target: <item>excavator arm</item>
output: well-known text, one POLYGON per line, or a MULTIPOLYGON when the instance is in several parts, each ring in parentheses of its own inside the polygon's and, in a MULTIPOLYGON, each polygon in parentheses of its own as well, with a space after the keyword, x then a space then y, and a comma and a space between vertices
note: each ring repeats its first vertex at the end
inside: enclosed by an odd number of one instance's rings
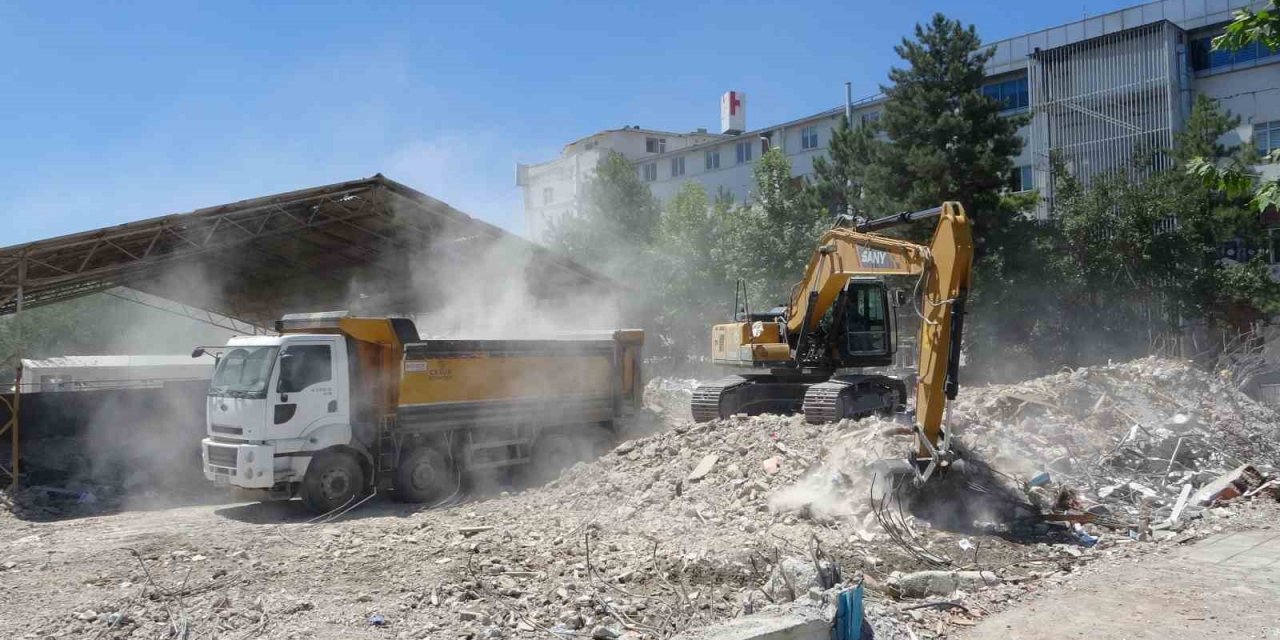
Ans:
POLYGON ((930 243, 929 266, 923 272, 918 284, 921 324, 918 342, 919 350, 915 424, 918 443, 918 458, 929 461, 922 474, 927 479, 950 451, 949 438, 943 428, 946 404, 955 399, 959 386, 958 377, 965 308, 972 281, 973 245, 970 223, 961 205, 955 202, 946 202, 930 243))

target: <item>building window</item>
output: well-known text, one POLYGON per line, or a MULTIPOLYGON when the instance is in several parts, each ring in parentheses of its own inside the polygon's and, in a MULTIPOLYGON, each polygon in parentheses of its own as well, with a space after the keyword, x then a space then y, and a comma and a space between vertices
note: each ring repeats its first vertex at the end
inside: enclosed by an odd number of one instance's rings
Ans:
POLYGON ((1280 264, 1280 227, 1268 229, 1268 246, 1269 254, 1268 256, 1270 264, 1280 264))
POLYGON ((671 177, 677 177, 685 175, 685 157, 681 156, 679 157, 671 158, 671 177))
POLYGON ((656 181, 657 177, 657 163, 647 163, 642 166, 642 177, 643 181, 648 182, 656 181))
POLYGON ((1237 51, 1225 50, 1214 50, 1212 44, 1213 35, 1191 39, 1190 44, 1190 53, 1192 70, 1199 71, 1229 66, 1234 64, 1266 59, 1280 55, 1280 51, 1272 50, 1257 42, 1251 43, 1237 51))
POLYGON ((554 199, 554 190, 550 187, 544 188, 542 193, 543 197, 543 204, 548 205, 552 203, 554 199))
POLYGON ((752 144, 749 142, 740 142, 735 145, 736 151, 736 160, 738 164, 749 163, 752 159, 752 144))
POLYGON ((665 138, 646 138, 646 152, 649 153, 659 153, 657 154, 665 153, 665 148, 666 142, 665 138))
POLYGON ((1257 150, 1260 155, 1265 156, 1280 148, 1280 120, 1275 121, 1265 122, 1255 124, 1253 130, 1253 141, 1257 150))
POLYGON ((882 111, 877 110, 864 113, 860 116, 862 125, 865 126, 871 125, 877 123, 880 119, 882 111))
POLYGON ((1156 234, 1168 234, 1176 232, 1181 229, 1180 220, 1176 215, 1169 215, 1157 220, 1153 225, 1153 229, 1156 234))
POLYGON ((1000 102, 1002 106, 1002 111, 1007 112, 1028 108, 1029 104, 1028 78, 1024 77, 986 85, 982 88, 983 94, 1000 102))
POLYGON ((802 150, 809 150, 818 148, 818 131, 816 126, 811 126, 801 129, 801 146, 802 150))
POLYGON ((711 170, 720 168, 720 155, 718 150, 708 151, 705 154, 705 170, 711 170))
POLYGON ((1026 165, 1013 168, 1010 180, 1010 190, 1013 192, 1020 192, 1029 191, 1035 188, 1032 166, 1026 165))

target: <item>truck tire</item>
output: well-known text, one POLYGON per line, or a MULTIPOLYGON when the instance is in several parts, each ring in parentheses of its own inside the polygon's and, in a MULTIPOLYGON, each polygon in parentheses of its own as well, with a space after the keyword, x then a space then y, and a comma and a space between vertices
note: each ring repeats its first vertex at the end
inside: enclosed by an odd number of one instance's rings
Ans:
POLYGON ((522 477, 527 484, 540 485, 557 478, 562 470, 578 461, 582 458, 580 444, 567 434, 560 432, 543 432, 536 440, 533 447, 530 461, 523 471, 522 477))
POLYGON ((352 456, 344 452, 331 450, 322 452, 314 456, 309 465, 302 484, 301 497, 308 509, 318 514, 328 513, 355 503, 356 498, 364 493, 364 473, 358 461, 352 456))
POLYGON ((404 454, 397 467, 394 480, 394 493, 397 500, 409 503, 417 503, 434 502, 443 497, 445 491, 454 484, 450 478, 449 468, 443 456, 434 448, 424 446, 413 448, 404 454))
POLYGON ((527 465, 521 478, 530 484, 541 485, 557 478, 562 470, 571 466, 578 462, 593 460, 611 449, 614 442, 614 434, 606 428, 593 425, 571 431, 550 431, 540 434, 533 446, 530 464, 527 465))
POLYGON ((611 423, 604 423, 590 426, 584 429, 581 449, 583 457, 579 459, 588 461, 593 460, 611 451, 617 444, 617 435, 611 423))

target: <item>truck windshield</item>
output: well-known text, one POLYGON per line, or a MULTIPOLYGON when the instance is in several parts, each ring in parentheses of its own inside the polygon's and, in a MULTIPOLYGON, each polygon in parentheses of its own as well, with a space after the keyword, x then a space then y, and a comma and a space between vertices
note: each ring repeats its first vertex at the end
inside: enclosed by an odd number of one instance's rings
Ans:
POLYGON ((211 383, 209 394, 244 397, 265 397, 268 383, 278 348, 274 346, 234 347, 221 358, 211 383))

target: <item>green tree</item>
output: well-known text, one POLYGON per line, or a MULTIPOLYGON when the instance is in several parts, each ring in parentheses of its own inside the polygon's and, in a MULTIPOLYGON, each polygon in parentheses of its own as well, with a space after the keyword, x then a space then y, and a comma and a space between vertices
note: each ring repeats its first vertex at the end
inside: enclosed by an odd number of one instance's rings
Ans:
POLYGON ((674 353, 701 354, 707 352, 705 348, 711 325, 724 321, 728 305, 715 304, 732 293, 732 286, 726 275, 719 247, 723 224, 732 206, 731 199, 718 198, 714 205, 700 184, 689 182, 684 185, 665 209, 660 226, 654 260, 659 275, 650 282, 657 288, 657 323, 663 328, 665 341, 674 353))
MULTIPOLYGON (((1056 300, 1045 300, 1045 309, 1055 309, 1057 325, 1055 362, 1073 365, 1145 354, 1155 334, 1181 326, 1187 319, 1208 319, 1211 328, 1231 333, 1242 329, 1238 324, 1271 313, 1280 305, 1280 287, 1270 277, 1263 260, 1228 259, 1219 255, 1219 247, 1228 242, 1257 246, 1265 233, 1258 216, 1248 208, 1246 198, 1229 196, 1178 170, 1162 171, 1138 183, 1119 173, 1095 178, 1086 188, 1055 163, 1058 187, 1055 194, 1056 235, 1049 256, 1056 300)), ((1211 100, 1202 97, 1194 103, 1192 112, 1169 154, 1177 160, 1196 156, 1236 162, 1253 152, 1248 146, 1224 147, 1218 141, 1239 122, 1211 100)))
POLYGON ((959 200, 972 218, 979 252, 997 251, 1005 245, 1010 228, 1021 212, 1009 208, 1000 196, 1009 183, 1013 169, 1012 158, 1020 153, 1023 143, 1016 131, 1027 121, 1024 115, 1002 115, 1003 104, 981 92, 986 76, 985 65, 995 51, 984 47, 974 27, 936 13, 927 25, 916 25, 914 39, 904 39, 894 50, 908 65, 890 70, 891 85, 882 88, 888 100, 878 124, 890 140, 871 157, 877 163, 869 175, 871 192, 886 201, 896 201, 899 209, 924 209, 948 200, 959 200))
POLYGON ((1267 7, 1255 12, 1248 8, 1238 11, 1232 22, 1225 28, 1224 33, 1213 39, 1214 49, 1237 50, 1254 43, 1267 47, 1273 51, 1280 50, 1280 0, 1271 0, 1267 7))
MULTIPOLYGON (((1259 159, 1224 159, 1209 155, 1197 155, 1183 160, 1187 172, 1212 187, 1222 191, 1232 198, 1248 195, 1250 207, 1259 213, 1271 208, 1280 207, 1280 180, 1273 179, 1265 180, 1251 168, 1259 159)), ((1232 23, 1225 28, 1224 33, 1214 38, 1213 49, 1236 51, 1254 45, 1266 47, 1273 51, 1280 50, 1280 0, 1271 0, 1267 7, 1256 12, 1249 9, 1238 11, 1232 23)), ((1280 162, 1280 150, 1275 150, 1263 160, 1270 162, 1280 162)))
POLYGON ((874 200, 877 194, 867 192, 867 185, 870 173, 877 164, 876 154, 881 148, 874 136, 876 131, 870 126, 851 127, 846 117, 841 116, 837 126, 833 129, 826 156, 817 156, 813 162, 814 180, 809 186, 814 198, 833 216, 848 215, 870 217, 889 211, 888 203, 874 200))
MULTIPOLYGON (((1011 158, 1019 154, 1024 144, 1016 132, 1028 120, 1026 115, 1004 113, 1005 105, 981 91, 986 80, 985 64, 994 52, 983 45, 975 29, 937 13, 927 24, 917 25, 912 38, 906 38, 894 49, 906 65, 890 70, 890 85, 881 87, 888 99, 881 117, 874 127, 839 127, 832 140, 830 165, 816 171, 815 189, 825 205, 835 208, 852 201, 856 214, 869 217, 936 206, 947 199, 962 202, 973 224, 977 255, 972 318, 967 327, 969 362, 978 370, 996 369, 1012 351, 1023 351, 1031 361, 1045 327, 1038 306, 1045 301, 1034 292, 1042 290, 1048 266, 1042 252, 1049 238, 1022 214, 1034 205, 1035 195, 1007 193, 1014 168, 1011 158), (846 195, 840 192, 843 183, 853 186, 846 195)), ((908 230, 893 231, 924 242, 934 226, 927 220, 908 230)))
POLYGON ((660 222, 661 208, 648 187, 639 177, 634 166, 622 154, 612 151, 601 158, 594 173, 584 186, 581 211, 552 223, 546 235, 548 245, 616 277, 625 277, 654 242, 660 222))
POLYGON ((750 204, 734 211, 725 221, 723 230, 724 264, 730 277, 746 279, 754 307, 763 308, 785 302, 792 284, 799 279, 822 231, 830 224, 830 218, 810 191, 806 189, 803 178, 793 176, 790 163, 781 149, 775 147, 764 153, 753 168, 755 187, 750 204))

